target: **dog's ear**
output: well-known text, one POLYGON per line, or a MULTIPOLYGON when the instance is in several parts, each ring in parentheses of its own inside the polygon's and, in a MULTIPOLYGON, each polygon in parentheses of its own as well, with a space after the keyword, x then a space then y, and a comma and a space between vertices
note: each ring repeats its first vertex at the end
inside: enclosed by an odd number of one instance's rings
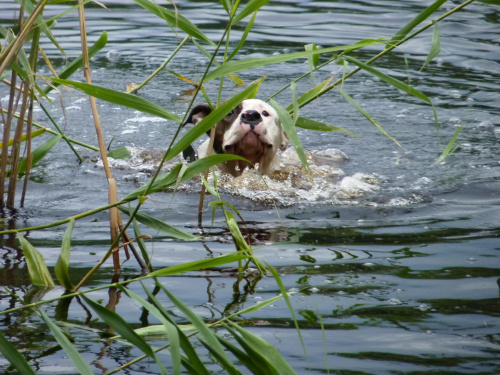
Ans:
POLYGON ((287 147, 289 140, 288 136, 285 131, 279 119, 276 119, 276 122, 278 126, 280 133, 281 133, 280 148, 281 151, 284 151, 287 147))
POLYGON ((206 104, 199 104, 192 109, 188 117, 183 125, 184 126, 187 124, 192 124, 196 125, 197 124, 204 118, 209 115, 212 111, 212 109, 206 104))

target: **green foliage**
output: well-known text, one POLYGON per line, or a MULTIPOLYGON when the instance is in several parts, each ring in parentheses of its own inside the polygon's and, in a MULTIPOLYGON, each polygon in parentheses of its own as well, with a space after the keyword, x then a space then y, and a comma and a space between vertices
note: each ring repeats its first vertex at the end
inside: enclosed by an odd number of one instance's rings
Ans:
POLYGON ((415 17, 401 28, 391 39, 388 44, 388 46, 392 45, 400 41, 408 35, 414 28, 420 24, 425 20, 436 12, 436 10, 440 8, 442 4, 443 4, 448 0, 437 0, 432 4, 421 12, 415 17))
POLYGON ((54 271, 58 280, 60 284, 68 290, 73 290, 73 285, 70 276, 70 261, 71 239, 72 232, 75 224, 74 218, 71 218, 62 241, 61 252, 57 261, 54 271))
POLYGON ((54 282, 46 265, 45 261, 43 257, 22 235, 18 234, 17 237, 21 245, 25 258, 31 282, 35 285, 50 287, 55 286, 54 282))
POLYGON ((15 346, 0 333, 0 350, 4 356, 10 363, 20 374, 27 375, 34 375, 35 373, 33 369, 29 365, 27 361, 23 355, 17 350, 15 346))
MULTIPOLYGON (((34 150, 33 150, 32 154, 32 158, 31 165, 33 167, 44 157, 51 151, 53 147, 57 145, 62 137, 62 135, 57 135, 52 137, 51 137, 45 142, 34 150)), ((21 160, 19 167, 19 174, 23 174, 26 173, 27 165, 27 158, 21 160)))
MULTIPOLYGON (((90 289, 84 292, 74 292, 73 296, 80 296, 100 318, 124 340, 143 352, 144 356, 154 360, 161 374, 167 374, 167 369, 157 354, 159 350, 170 350, 172 373, 211 374, 192 342, 194 336, 209 352, 211 357, 229 374, 241 374, 240 366, 255 374, 295 374, 294 370, 268 342, 235 323, 245 314, 256 312, 283 298, 289 309, 306 357, 307 353, 289 295, 278 273, 270 266, 264 267, 254 255, 253 250, 241 229, 243 219, 236 208, 222 200, 217 190, 217 181, 212 187, 202 178, 207 190, 218 198, 211 206, 222 211, 237 251, 211 258, 198 260, 155 270, 148 257, 148 245, 141 233, 139 224, 181 241, 202 241, 202 237, 184 231, 144 213, 139 210, 148 195, 167 189, 173 189, 219 163, 242 158, 234 155, 214 155, 186 165, 178 163, 169 173, 159 174, 160 166, 154 177, 138 189, 125 195, 123 201, 139 200, 136 210, 118 205, 120 211, 130 216, 137 242, 149 267, 149 276, 112 284, 160 321, 167 343, 162 348, 153 348, 143 336, 118 314, 84 295, 97 289, 90 289), (263 275, 271 272, 281 294, 238 311, 224 319, 208 324, 180 299, 168 290, 158 279, 193 271, 238 264, 241 272, 241 264, 255 263, 263 275), (143 283, 146 299, 126 288, 126 283, 137 282, 146 278, 154 278, 155 287, 167 297, 189 324, 180 326, 158 299, 143 283), (233 363, 230 353, 240 362, 233 363)), ((330 77, 297 97, 297 82, 336 60, 344 65, 351 64, 394 87, 432 106, 438 125, 437 114, 429 97, 413 87, 373 67, 374 58, 363 62, 352 56, 352 52, 379 45, 386 45, 386 49, 377 56, 382 56, 429 27, 434 26, 431 48, 422 69, 441 52, 438 23, 445 17, 437 17, 431 24, 415 29, 439 10, 446 0, 437 0, 404 25, 388 42, 381 39, 366 39, 353 44, 320 49, 314 44, 305 45, 305 51, 260 58, 235 59, 244 46, 253 26, 257 13, 270 0, 250 0, 238 10, 239 1, 220 0, 228 16, 228 27, 217 45, 191 22, 178 12, 159 5, 150 0, 133 0, 151 14, 164 20, 172 28, 188 34, 178 49, 191 37, 200 51, 214 66, 206 66, 206 74, 198 79, 196 94, 200 91, 211 102, 204 85, 210 81, 220 78, 216 108, 198 124, 190 129, 179 139, 174 135, 161 163, 174 158, 207 132, 244 99, 255 97, 265 78, 260 78, 220 105, 224 77, 229 77, 236 85, 244 83, 234 73, 259 67, 300 59, 308 59, 309 69, 305 74, 277 92, 273 97, 290 86, 292 102, 286 109, 271 99, 285 130, 303 165, 312 179, 303 147, 297 133, 296 127, 317 131, 340 132, 356 136, 345 129, 299 116, 299 109, 329 92, 332 88, 342 85, 338 91, 351 105, 384 134, 398 144, 371 115, 360 106, 344 89, 344 82, 353 74, 346 74, 336 83, 330 77), (228 40, 232 26, 251 16, 240 39, 230 53, 228 40), (220 54, 219 47, 226 45, 225 50, 220 54)), ((52 83, 42 90, 38 85, 36 67, 39 36, 44 33, 64 57, 64 52, 51 31, 58 17, 73 12, 92 0, 86 0, 69 8, 47 21, 43 20, 43 7, 59 3, 43 0, 37 3, 24 1, 28 18, 24 24, 17 27, 15 35, 0 24, 0 36, 5 39, 0 52, 0 78, 7 78, 9 73, 17 74, 31 90, 24 103, 46 96, 52 89, 61 85, 67 86, 99 99, 173 121, 178 125, 178 135, 183 119, 142 97, 68 79, 85 64, 85 54, 73 60, 55 78, 45 77, 52 83)), ((25 257, 29 275, 33 284, 48 287, 55 286, 43 256, 18 232, 18 238, 25 257)), ((91 369, 66 334, 41 310, 36 310, 50 330, 56 341, 73 362, 79 374, 92 374, 91 369)), ((61 251, 54 270, 58 282, 67 290, 75 290, 71 277, 70 250, 75 218, 71 218, 62 241, 61 251)), ((34 374, 27 360, 12 343, 0 334, 0 351, 20 374, 34 374)), ((30 156, 34 166, 50 152, 64 135, 56 134, 34 150, 30 156)), ((85 50, 90 58, 103 49, 107 42, 107 35, 105 31, 94 44, 85 50)), ((457 131, 436 162, 440 162, 454 151, 461 128, 457 131)), ((126 158, 131 156, 126 148, 120 148, 107 153, 112 158, 126 158)), ((25 135, 13 140, 3 139, 2 146, 12 146, 29 141, 25 135)), ((27 159, 22 159, 17 174, 29 173, 27 159)), ((112 246, 102 260, 102 264, 111 253, 120 248, 112 246)), ((498 0, 479 0, 484 3, 500 5, 498 0)), ((179 79, 190 80, 170 70, 179 79)), ((45 131, 31 132, 33 138, 45 131)), ((157 328, 148 327, 147 332, 155 332, 157 328)), ((30 307, 42 305, 48 301, 43 301, 30 307)), ((15 110, 12 106, 9 113, 13 116, 15 110)), ((4 173, 7 161, 3 160, 4 173)), ((55 298, 60 301, 67 296, 55 298)))

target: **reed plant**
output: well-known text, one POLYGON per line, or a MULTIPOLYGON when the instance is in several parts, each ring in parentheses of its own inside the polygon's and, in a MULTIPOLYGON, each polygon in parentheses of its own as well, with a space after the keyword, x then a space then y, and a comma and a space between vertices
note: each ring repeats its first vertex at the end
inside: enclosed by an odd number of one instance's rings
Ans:
MULTIPOLYGON (((93 85, 89 60, 107 44, 106 32, 91 46, 87 45, 85 7, 91 0, 79 0, 63 13, 46 21, 43 16, 46 8, 65 1, 19 1, 19 16, 14 27, 8 28, 1 25, 0 79, 9 91, 8 108, 1 108, 3 127, 0 166, 0 208, 12 210, 23 207, 32 168, 62 140, 81 158, 73 146, 77 144, 99 153, 108 185, 108 204, 60 221, 35 227, 3 230, 0 235, 16 233, 25 257, 31 280, 34 285, 50 287, 56 284, 41 255, 21 233, 42 230, 52 226, 67 225, 54 275, 67 292, 56 298, 31 302, 18 299, 21 306, 1 312, 7 315, 19 310, 33 311, 46 323, 60 347, 65 350, 80 374, 92 374, 92 370, 58 324, 44 312, 43 305, 78 299, 95 312, 118 335, 107 341, 125 340, 144 354, 107 373, 118 372, 145 358, 155 361, 159 373, 167 374, 167 367, 174 373, 209 374, 208 369, 193 343, 195 339, 209 352, 225 372, 237 374, 244 370, 257 374, 294 374, 294 370, 270 344, 241 327, 238 322, 244 314, 264 308, 279 299, 285 299, 300 337, 300 332, 289 297, 278 275, 270 265, 264 264, 256 256, 237 219, 242 219, 237 209, 223 201, 218 193, 216 178, 211 186, 207 181, 208 171, 216 164, 239 157, 232 155, 215 155, 187 164, 179 164, 167 173, 160 172, 165 163, 189 148, 194 141, 208 131, 242 100, 256 96, 264 78, 248 84, 238 94, 222 103, 221 98, 225 84, 239 85, 244 82, 236 75, 243 70, 299 59, 309 60, 309 69, 268 98, 277 111, 285 129, 307 172, 307 159, 296 131, 297 127, 313 130, 349 132, 344 129, 299 116, 303 107, 334 89, 370 122, 393 141, 397 142, 344 88, 344 82, 362 70, 431 106, 434 112, 437 130, 440 123, 430 98, 410 85, 383 72, 373 65, 383 56, 397 52, 397 48, 429 28, 433 28, 432 47, 422 69, 440 52, 439 24, 475 0, 467 0, 445 13, 440 8, 447 0, 437 0, 418 14, 391 38, 366 40, 350 45, 319 48, 313 44, 304 47, 304 51, 263 58, 235 58, 244 46, 258 11, 270 1, 251 0, 242 5, 239 0, 221 0, 220 5, 227 12, 227 25, 219 41, 212 41, 176 8, 174 2, 165 8, 150 0, 133 0, 137 5, 165 21, 166 25, 185 35, 175 51, 141 84, 123 92, 93 85), (235 244, 235 252, 210 259, 200 260, 156 270, 148 257, 148 236, 141 234, 138 222, 182 241, 202 241, 201 236, 191 234, 141 212, 141 207, 150 195, 169 188, 174 188, 200 174, 203 180, 200 207, 206 190, 218 198, 213 208, 222 210, 235 244), (152 178, 142 186, 119 199, 111 169, 95 102, 96 98, 176 122, 178 126, 152 178), (226 265, 237 263, 240 274, 250 265, 254 265, 262 276, 273 275, 280 290, 280 295, 209 324, 204 321, 165 287, 164 278, 181 273, 226 265), (182 118, 133 93, 146 85, 173 60, 187 43, 193 43, 208 60, 202 76, 196 81, 169 70, 172 74, 195 85, 188 109, 182 118), (71 88, 89 95, 98 143, 97 148, 66 136, 57 122, 49 116, 53 128, 33 122, 33 106, 35 102, 48 114, 44 102, 51 103, 47 93, 62 87, 71 88), (110 245, 104 257, 79 281, 72 280, 70 250, 73 229, 81 218, 95 214, 101 211, 109 212, 110 245), (63 55, 63 48, 50 31, 59 16, 70 13, 79 19, 82 54, 59 72, 54 71, 50 60, 40 47, 40 35, 46 35, 63 55), (157 318, 161 325, 136 330, 114 311, 94 301, 90 296, 99 289, 118 290, 157 318), (297 87, 302 81, 331 63, 356 67, 336 80, 332 77, 316 85, 301 96, 297 96, 297 87), (161 291, 182 314, 188 325, 182 325, 164 308, 155 294, 143 284, 145 298, 133 293, 126 284, 141 283, 147 279, 153 281, 157 292, 161 291), (180 129, 200 92, 215 110, 181 137, 180 129), (82 290, 92 276, 111 256, 116 276, 111 284, 82 290), (120 253, 133 253, 143 276, 119 282, 120 253), (246 26, 236 47, 231 49, 229 39, 233 26, 244 22, 246 26), (367 61, 361 61, 356 51, 380 45, 380 51, 367 61), (155 348, 145 339, 150 332, 161 332, 165 345, 155 348), (275 96, 290 89, 290 104, 283 108, 274 100, 275 96), (207 83, 214 80, 219 82, 215 100, 211 100, 205 89, 207 83), (53 74, 43 77, 37 72, 40 55, 53 74), (32 140, 36 137, 47 138, 40 146, 32 149, 32 140), (70 79, 75 73, 83 71, 85 82, 70 79), (159 353, 169 352, 170 358, 167 366, 159 353)), ((35 373, 30 364, 16 346, 0 334, 0 350, 16 370, 24 374, 35 373)), ((460 129, 442 153, 439 160, 451 153, 460 129)), ((498 5, 498 1, 486 0, 482 2, 498 5)))

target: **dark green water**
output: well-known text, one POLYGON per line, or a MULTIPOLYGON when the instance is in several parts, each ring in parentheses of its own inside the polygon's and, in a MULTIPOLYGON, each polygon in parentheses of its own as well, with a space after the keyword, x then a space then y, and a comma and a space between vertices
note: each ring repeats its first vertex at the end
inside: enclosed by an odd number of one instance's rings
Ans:
MULTIPOLYGON (((274 207, 261 203, 255 192, 224 190, 223 198, 241 210, 258 256, 278 270, 287 289, 295 292, 292 301, 307 351, 306 358, 284 301, 243 317, 255 326, 249 329, 272 343, 300 374, 417 374, 421 373, 488 374, 500 373, 500 247, 498 218, 500 211, 500 108, 500 32, 500 8, 478 3, 440 23, 442 53, 422 72, 418 72, 431 46, 431 30, 424 33, 376 65, 386 72, 410 83, 430 97, 436 108, 440 124, 438 136, 431 107, 364 73, 354 76, 344 87, 403 147, 396 146, 347 103, 339 93, 332 92, 302 109, 301 116, 343 127, 359 135, 361 141, 345 135, 298 131, 306 150, 339 149, 350 158, 340 166, 347 177, 361 172, 377 177, 380 189, 348 200, 326 194, 339 186, 326 184, 281 203, 285 191, 269 191, 267 196, 278 199, 279 218, 274 207), (442 163, 433 164, 459 126, 463 125, 456 152, 442 163)), ((304 44, 313 43, 326 47, 392 35, 429 1, 293 1, 269 3, 260 13, 240 58, 269 56, 302 50, 304 44)), ((142 82, 180 43, 168 27, 128 2, 108 1, 109 12, 93 6, 87 11, 90 41, 94 41, 104 30, 108 31, 108 47, 92 60, 93 83, 122 91, 129 82, 142 82)), ((5 227, 30 227, 61 219, 107 204, 107 188, 103 170, 95 164, 96 155, 82 149, 87 161, 80 165, 63 142, 34 170, 25 206, 5 227)), ((205 319, 213 320, 279 294, 274 278, 249 278, 237 284, 234 275, 220 269, 162 279, 166 286, 205 319)), ((1 331, 25 354, 39 374, 73 374, 71 362, 36 314, 25 312, 0 316, 1 331)), ((175 129, 175 123, 155 121, 148 116, 102 102, 98 103, 106 141, 114 137, 113 147, 127 146, 151 150, 164 149, 175 129)), ((220 214, 211 225, 209 207, 205 208, 205 231, 210 233, 205 244, 176 241, 144 227, 143 232, 154 236, 149 248, 155 269, 234 251, 234 245, 220 214)), ((107 252, 109 236, 106 213, 77 222, 73 235, 71 261, 75 283, 107 252)), ((28 302, 62 295, 62 288, 40 291, 30 285, 21 251, 15 236, 2 236, 0 282, 28 302)), ((120 343, 107 344, 93 331, 66 325, 77 347, 98 374, 107 372, 140 354, 138 350, 120 343)), ((195 184, 180 192, 156 194, 145 206, 145 212, 196 234, 198 196, 195 184)), ((181 116, 188 105, 190 87, 167 73, 162 73, 139 94, 181 116)), ((263 99, 308 70, 307 62, 302 60, 249 70, 238 75, 247 82, 268 75, 258 94, 263 99)), ((74 91, 64 94, 68 135, 86 142, 96 144, 88 98, 74 91)), ((217 2, 177 1, 178 10, 216 41, 226 23, 217 2)), ((65 226, 28 233, 28 240, 42 253, 51 271, 57 259, 65 226)), ((76 299, 69 304, 48 304, 43 309, 58 320, 105 329, 76 299)), ((202 74, 206 60, 189 44, 168 68, 192 78, 202 74)), ((127 163, 113 167, 120 195, 132 192, 146 177, 144 168, 127 163)), ((79 41, 75 14, 61 18, 55 32, 70 58, 78 55, 79 41)), ((135 327, 158 323, 122 295, 115 309, 135 327)), ((112 280, 111 262, 94 277, 89 286, 105 285, 112 280)), ((1 24, 16 15, 12 1, 0 0, 1 24)), ((129 374, 157 374, 154 364, 143 362, 132 367, 129 374)), ((332 64, 314 75, 317 83, 338 72, 340 66, 332 64)), ((19 301, 0 291, 1 309, 19 306, 19 301)), ((124 264, 123 278, 138 275, 138 268, 132 259, 124 264)), ((90 296, 106 304, 116 296, 105 289, 90 296)), ((43 46, 61 68, 64 61, 47 41, 43 46)), ((291 93, 287 90, 277 98, 284 107, 291 101, 291 93)), ((51 112, 58 121, 64 121, 59 104, 51 112)), ((225 97, 241 90, 228 82, 225 97)), ((300 93, 312 87, 310 78, 299 85, 300 93)), ((0 358, 0 371, 12 373, 4 359, 0 358)), ((206 86, 211 96, 216 97, 217 84, 206 86)), ((37 122, 48 124, 43 112, 37 112, 37 122)), ((242 31, 241 27, 232 33, 235 45, 242 31)), ((372 57, 369 50, 355 56, 360 59, 372 57)), ((458 2, 446 2, 443 9, 451 10, 458 2)), ((133 291, 140 293, 140 285, 130 284, 133 291)), ((166 298, 165 306, 178 313, 166 298)), ((213 373, 223 373, 214 364, 213 373)))

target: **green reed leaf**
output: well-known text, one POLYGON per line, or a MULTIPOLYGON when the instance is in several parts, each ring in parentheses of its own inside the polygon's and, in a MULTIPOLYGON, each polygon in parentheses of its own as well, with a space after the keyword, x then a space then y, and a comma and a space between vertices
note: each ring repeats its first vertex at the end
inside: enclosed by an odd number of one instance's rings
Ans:
MULTIPOLYGON (((82 56, 80 56, 71 61, 62 72, 58 73, 58 77, 61 79, 67 79, 77 70, 82 67, 83 63, 82 56)), ((100 51, 107 43, 107 33, 108 32, 104 31, 99 38, 88 50, 89 58, 93 57, 96 53, 100 51)), ((42 91, 46 94, 50 92, 55 87, 59 86, 60 84, 54 82, 53 87, 49 85, 42 91)))
POLYGON ((438 23, 434 22, 434 28, 432 38, 432 45, 428 56, 426 60, 420 69, 421 72, 427 65, 433 59, 437 56, 438 56, 441 50, 439 34, 439 28, 438 23))
MULTIPOLYGON (((217 58, 212 59, 212 55, 200 44, 194 40, 192 41, 195 45, 200 51, 208 60, 213 62, 214 65, 218 67, 222 66, 222 65, 217 59, 217 58)), ((242 80, 234 74, 230 73, 226 76, 237 85, 245 84, 243 80, 242 80)))
POLYGON ((55 78, 45 77, 53 82, 74 88, 96 98, 112 103, 130 108, 159 117, 178 122, 182 120, 176 115, 167 111, 160 106, 138 96, 106 88, 79 82, 55 78))
MULTIPOLYGON (((193 347, 191 343, 185 334, 183 329, 177 324, 173 321, 168 312, 163 306, 148 289, 144 287, 144 289, 149 299, 154 303, 157 308, 167 320, 171 321, 175 326, 179 340, 179 344, 187 357, 187 361, 184 357, 180 357, 184 366, 190 374, 205 375, 209 375, 209 371, 208 371, 196 352, 193 347)), ((155 284, 160 288, 162 287, 157 278, 155 278, 155 284)), ((196 330, 193 325, 192 330, 196 330)))
MULTIPOLYGON (((52 137, 51 137, 44 143, 33 150, 32 155, 31 167, 35 166, 41 159, 47 155, 54 146, 58 144, 63 135, 57 135, 52 137)), ((19 174, 23 174, 26 173, 27 167, 27 159, 23 158, 19 164, 19 174)))
MULTIPOLYGON (((33 130, 31 133, 31 137, 32 139, 41 135, 44 134, 47 129, 45 128, 39 128, 41 129, 33 130)), ((26 141, 27 137, 27 135, 26 133, 21 136, 21 142, 22 142, 26 141)), ((10 146, 14 143, 14 139, 9 139, 8 145, 10 146)), ((2 142, 0 142, 0 149, 2 146, 2 142)))
MULTIPOLYGON (((295 149, 300 160, 302 165, 308 174, 310 180, 313 182, 312 174, 308 164, 306 155, 295 128, 295 123, 288 111, 282 107, 275 101, 271 98, 271 103, 274 108, 277 112, 282 125, 285 131, 288 136, 291 143, 295 149)), ((296 117, 298 121, 298 113, 296 113, 296 117)))
MULTIPOLYGON (((171 319, 167 319, 166 314, 167 314, 162 307, 160 302, 142 285, 152 303, 149 302, 135 293, 121 285, 118 287, 132 299, 138 303, 149 313, 156 317, 163 325, 163 330, 167 333, 170 346, 169 347, 169 351, 172 359, 173 375, 181 375, 181 351, 179 335, 180 328, 178 329, 176 324, 171 319)), ((141 336, 143 336, 136 330, 134 331, 141 336)))
MULTIPOLYGON (((220 336, 217 336, 218 339, 224 347, 236 357, 238 361, 248 369, 249 369, 252 374, 267 374, 266 369, 261 364, 259 367, 259 358, 256 356, 249 355, 245 352, 220 336)), ((228 332, 233 333, 229 329, 228 332)))
POLYGON ((99 316, 107 325, 113 329, 125 339, 148 356, 154 359, 159 368, 161 374, 168 374, 162 363, 157 357, 154 351, 148 343, 134 331, 130 324, 129 324, 119 315, 115 312, 108 309, 92 300, 84 295, 80 295, 84 300, 99 316))
POLYGON ((4 356, 10 363, 18 372, 19 374, 28 375, 35 375, 35 371, 30 367, 27 361, 23 355, 14 347, 11 342, 9 342, 0 332, 0 350, 4 356))
POLYGON ((451 140, 449 142, 445 149, 439 157, 433 164, 437 164, 441 162, 455 151, 457 147, 453 147, 460 133, 463 128, 463 124, 455 133, 451 140))
POLYGON ((242 160, 247 160, 239 156, 228 154, 220 154, 209 156, 188 164, 186 169, 184 164, 179 164, 174 167, 170 173, 159 175, 148 190, 149 182, 146 183, 138 189, 131 193, 130 193, 123 198, 125 200, 131 200, 147 194, 151 194, 177 185, 186 181, 203 172, 213 166, 230 160, 242 160), (181 169, 183 173, 181 177, 181 169))
MULTIPOLYGON (((312 55, 314 56, 309 56, 307 57, 309 66, 310 76, 313 84, 315 84, 314 75, 314 71, 317 66, 319 62, 319 55, 312 55)), ((308 44, 304 46, 305 51, 315 51, 319 48, 314 44, 308 44)))
POLYGON ((22 235, 18 233, 17 236, 24 254, 27 266, 30 279, 33 284, 51 287, 55 285, 53 280, 47 267, 45 261, 43 257, 22 235))
MULTIPOLYGON (((42 15, 39 15, 36 19, 36 24, 41 30, 51 41, 54 45, 61 53, 61 54, 65 56, 65 52, 64 51, 55 38, 50 30, 49 26, 56 24, 52 20, 44 21, 42 15)), ((20 5, 25 7, 27 12, 31 14, 35 9, 34 3, 30 2, 23 2, 25 1, 16 0, 20 5)))
POLYGON ((438 129, 439 124, 436 110, 433 104, 429 98, 424 94, 418 90, 401 81, 386 74, 376 69, 371 66, 352 57, 348 56, 342 57, 347 61, 348 61, 354 64, 373 75, 379 78, 389 84, 409 94, 430 104, 433 110, 436 126, 438 129))
POLYGON ((142 257, 147 265, 150 272, 153 270, 146 245, 141 233, 138 223, 135 217, 134 216, 133 222, 134 236, 135 234, 136 241, 140 249, 142 257))
POLYGON ((395 34, 388 43, 386 48, 388 48, 401 40, 412 30, 418 25, 434 13, 440 8, 442 4, 443 4, 448 0, 438 0, 426 8, 406 24, 399 30, 395 34))
POLYGON ((73 290, 73 285, 71 279, 69 275, 69 267, 71 244, 71 236, 75 223, 74 218, 71 218, 63 238, 61 248, 61 252, 56 263, 54 271, 59 282, 66 290, 73 290))
POLYGON ((204 41, 214 46, 216 45, 193 24, 186 18, 177 12, 170 10, 159 5, 152 1, 146 0, 132 0, 136 3, 150 12, 165 20, 170 24, 178 27, 189 35, 193 37, 204 41))
POLYGON ((247 251, 251 250, 249 246, 245 240, 240 230, 236 220, 234 216, 231 212, 224 211, 226 222, 230 231, 236 246, 237 250, 247 251))
POLYGON ((205 341, 208 345, 212 354, 216 354, 219 362, 226 371, 231 374, 238 374, 240 373, 234 366, 231 360, 218 340, 216 335, 208 328, 204 321, 185 304, 160 283, 160 286, 174 304, 196 328, 203 337, 205 341))
POLYGON ((46 323, 53 335, 56 340, 64 351, 66 352, 78 371, 78 374, 85 375, 94 375, 94 373, 90 367, 87 362, 58 326, 54 323, 51 320, 42 310, 37 310, 38 313, 46 323))
MULTIPOLYGON (((325 80, 311 89, 307 91, 298 98, 297 97, 297 102, 300 108, 304 102, 307 102, 317 97, 327 88, 333 77, 330 77, 325 80)), ((293 102, 288 106, 287 106, 286 110, 290 112, 294 109, 293 108, 294 103, 293 102)))
POLYGON ((358 60, 352 57, 347 56, 342 57, 349 62, 354 64, 371 74, 379 78, 389 84, 415 97, 427 102, 427 103, 432 104, 431 100, 424 94, 418 90, 401 81, 386 74, 365 63, 358 60))
POLYGON ((310 51, 299 52, 274 56, 270 56, 261 58, 254 58, 232 61, 217 68, 210 72, 205 78, 205 82, 218 78, 225 75, 257 67, 269 65, 301 58, 305 58, 316 55, 342 51, 347 50, 355 50, 381 43, 379 40, 368 40, 363 42, 350 45, 346 45, 321 49, 310 51))
POLYGON ((358 139, 360 138, 353 133, 343 128, 324 123, 309 119, 301 117, 299 117, 295 125, 298 127, 310 130, 318 131, 339 132, 345 133, 350 135, 358 139))
POLYGON ((396 139, 395 139, 386 132, 380 124, 359 105, 351 96, 344 91, 343 90, 339 90, 339 91, 348 101, 353 107, 357 110, 369 121, 375 126, 386 136, 394 142, 399 146, 401 147, 401 146, 396 139))
POLYGON ((279 374, 290 375, 296 375, 297 373, 270 343, 258 336, 244 329, 233 322, 229 322, 232 327, 240 334, 249 347, 251 347, 252 351, 256 353, 274 368, 279 374))
POLYGON ((263 6, 267 4, 270 0, 251 0, 246 3, 244 7, 233 19, 230 25, 234 25, 238 23, 249 15, 257 11, 263 6))
POLYGON ((292 305, 287 291, 284 284, 276 270, 267 263, 266 262, 267 267, 275 279, 281 293, 285 301, 290 312, 302 346, 305 355, 307 358, 307 353, 306 348, 295 313, 292 305))
POLYGON ((128 148, 126 147, 121 147, 107 153, 107 156, 112 158, 115 159, 127 159, 131 157, 131 154, 128 148))
POLYGON ((234 252, 213 258, 198 260, 178 265, 165 268, 153 272, 149 275, 155 277, 168 276, 182 273, 187 272, 194 271, 222 266, 236 262, 242 261, 250 257, 242 252, 234 252))
MULTIPOLYGON (((135 219, 144 225, 157 231, 167 235, 173 238, 186 241, 192 241, 199 240, 199 237, 191 234, 175 227, 160 220, 146 214, 140 212, 136 212, 135 219)), ((133 210, 126 208, 122 206, 118 206, 119 210, 128 215, 132 214, 133 210)))
POLYGON ((255 19, 257 15, 257 12, 255 12, 252 17, 248 23, 242 36, 238 44, 234 49, 227 59, 227 61, 230 61, 237 54, 244 44, 253 26, 255 19))

